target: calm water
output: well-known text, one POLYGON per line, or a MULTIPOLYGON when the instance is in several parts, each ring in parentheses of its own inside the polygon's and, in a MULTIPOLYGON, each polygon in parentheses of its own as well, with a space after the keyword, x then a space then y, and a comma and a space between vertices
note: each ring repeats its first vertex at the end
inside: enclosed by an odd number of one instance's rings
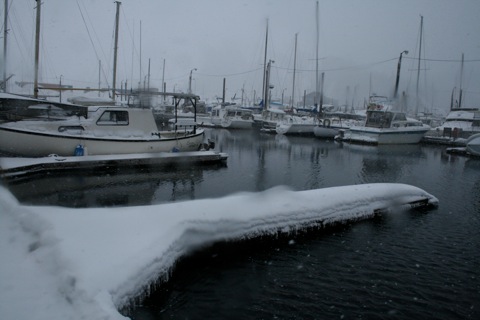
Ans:
POLYGON ((256 239, 240 243, 220 243, 179 261, 168 283, 162 285, 127 315, 134 319, 348 319, 354 318, 369 319, 480 319, 480 160, 445 154, 445 146, 363 146, 321 141, 314 138, 275 136, 246 131, 232 131, 213 129, 207 131, 207 136, 216 141, 216 150, 228 153, 227 165, 189 168, 177 167, 158 169, 97 171, 65 176, 46 175, 33 179, 10 182, 9 188, 23 203, 50 204, 77 207, 153 204, 171 201, 218 197, 241 191, 261 191, 277 185, 287 185, 299 190, 375 182, 400 182, 420 187, 440 199, 440 208, 426 213, 406 213, 324 230, 318 230, 277 238, 256 239))

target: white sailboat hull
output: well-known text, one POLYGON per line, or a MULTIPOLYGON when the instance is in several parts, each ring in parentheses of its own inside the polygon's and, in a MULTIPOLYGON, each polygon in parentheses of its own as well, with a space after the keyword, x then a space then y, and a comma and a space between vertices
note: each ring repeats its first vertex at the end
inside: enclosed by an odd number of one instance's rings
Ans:
POLYGON ((115 138, 98 138, 86 136, 62 135, 32 132, 17 130, 10 128, 0 128, 0 150, 4 152, 21 156, 27 156, 34 157, 55 154, 66 156, 74 155, 76 147, 80 144, 89 155, 125 154, 138 153, 171 152, 174 148, 180 151, 195 151, 203 141, 204 135, 204 130, 198 129, 196 135, 191 134, 187 136, 180 132, 170 132, 168 131, 160 132, 160 138, 148 140, 143 140, 115 138))

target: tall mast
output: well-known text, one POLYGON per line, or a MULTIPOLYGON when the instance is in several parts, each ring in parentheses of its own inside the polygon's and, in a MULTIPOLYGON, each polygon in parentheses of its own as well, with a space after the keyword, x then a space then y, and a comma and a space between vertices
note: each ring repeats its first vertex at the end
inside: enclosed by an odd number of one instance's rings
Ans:
POLYGON ((416 93, 416 104, 415 115, 419 114, 418 113, 419 105, 419 82, 421 58, 422 41, 423 31, 423 16, 419 16, 421 17, 420 32, 419 54, 418 63, 417 74, 416 93))
POLYGON ((115 30, 115 34, 114 55, 113 76, 113 86, 112 90, 113 92, 113 96, 112 98, 115 102, 116 86, 116 77, 117 59, 118 41, 118 37, 119 17, 119 10, 121 3, 122 2, 116 1, 116 11, 115 30))
POLYGON ((149 57, 148 64, 148 75, 147 80, 148 78, 147 84, 147 88, 149 92, 150 88, 150 59, 149 57))
POLYGON ((39 57, 39 49, 40 31, 40 27, 41 5, 41 1, 37 0, 36 0, 37 4, 36 13, 36 26, 35 45, 35 49, 34 80, 34 98, 38 98, 38 79, 39 57))
POLYGON ((295 86, 296 66, 297 45, 297 39, 298 33, 296 33, 295 36, 295 45, 294 58, 293 75, 292 93, 292 108, 293 108, 295 104, 294 100, 295 86))
POLYGON ((459 95, 459 101, 458 108, 461 108, 462 106, 463 89, 462 88, 463 82, 463 78, 464 60, 464 53, 462 53, 461 64, 460 84, 459 95))
POLYGON ((5 0, 4 15, 4 45, 3 56, 4 62, 3 60, 4 65, 3 74, 3 88, 6 93, 7 91, 7 70, 6 72, 7 66, 7 44, 8 24, 8 0, 5 0))
POLYGON ((318 72, 318 64, 319 56, 318 58, 319 44, 319 4, 317 0, 316 5, 316 60, 316 69, 315 84, 316 82, 315 91, 315 99, 314 104, 318 106, 319 83, 318 72))
MULTIPOLYGON (((164 94, 165 92, 165 79, 164 81, 165 77, 165 59, 163 59, 163 63, 162 76, 162 88, 164 94)), ((163 100, 165 103, 165 95, 163 95, 163 100)))
POLYGON ((98 93, 98 97, 100 97, 101 81, 101 60, 99 60, 99 64, 98 77, 98 89, 99 89, 98 93))
POLYGON ((323 112, 322 105, 323 107, 323 96, 324 78, 325 74, 326 73, 322 72, 321 77, 321 84, 320 99, 318 113, 319 116, 321 116, 323 112))
POLYGON ((140 19, 140 23, 139 40, 139 89, 140 89, 142 81, 142 22, 140 19))
POLYGON ((263 80, 262 93, 263 105, 263 109, 266 109, 266 104, 267 99, 266 99, 268 90, 266 81, 267 67, 267 58, 268 38, 268 18, 267 21, 266 30, 265 41, 264 60, 264 65, 263 80))

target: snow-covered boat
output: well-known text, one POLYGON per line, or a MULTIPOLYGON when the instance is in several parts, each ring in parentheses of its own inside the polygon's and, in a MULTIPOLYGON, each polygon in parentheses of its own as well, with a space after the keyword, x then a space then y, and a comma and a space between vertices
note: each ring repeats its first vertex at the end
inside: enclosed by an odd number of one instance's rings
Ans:
POLYGON ((452 109, 446 117, 445 122, 441 125, 434 128, 427 132, 426 137, 432 137, 467 138, 473 134, 480 133, 480 109, 476 108, 459 108, 455 109, 452 109))
POLYGON ((8 122, 0 124, 0 151, 10 154, 34 157, 55 154, 66 156, 77 154, 101 155, 116 154, 151 153, 174 151, 195 151, 203 141, 204 133, 203 129, 197 129, 193 120, 186 124, 177 123, 172 130, 164 131, 159 131, 153 117, 152 110, 147 108, 131 108, 123 106, 89 106, 87 115, 78 115, 59 120, 44 119, 8 122))
POLYGON ((276 128, 278 123, 282 122, 286 114, 284 110, 278 109, 273 108, 262 111, 262 113, 254 116, 254 122, 253 126, 264 132, 272 133, 276 133, 276 128))
POLYGON ((251 129, 254 121, 253 112, 252 110, 243 108, 238 105, 234 104, 232 105, 219 105, 213 108, 210 115, 206 116, 202 116, 197 118, 197 122, 205 126, 209 126, 233 129, 251 129))
POLYGON ((318 124, 318 122, 315 117, 305 116, 286 115, 281 121, 277 122, 276 129, 276 133, 280 134, 289 135, 313 135, 313 131, 314 127, 318 124))
POLYGON ((362 125, 365 121, 365 114, 355 113, 343 113, 338 112, 334 113, 328 113, 323 117, 319 120, 318 125, 314 127, 313 132, 316 137, 322 139, 332 139, 340 133, 340 130, 346 130, 353 126, 358 126, 362 125))
POLYGON ((475 134, 469 137, 466 142, 466 150, 471 154, 476 156, 480 156, 480 133, 476 134, 475 134))
POLYGON ((352 126, 344 133, 343 140, 351 142, 378 144, 412 144, 419 143, 430 127, 415 119, 408 118, 404 112, 394 111, 393 106, 389 104, 387 97, 375 96, 371 96, 367 111, 367 117, 364 126, 352 126))

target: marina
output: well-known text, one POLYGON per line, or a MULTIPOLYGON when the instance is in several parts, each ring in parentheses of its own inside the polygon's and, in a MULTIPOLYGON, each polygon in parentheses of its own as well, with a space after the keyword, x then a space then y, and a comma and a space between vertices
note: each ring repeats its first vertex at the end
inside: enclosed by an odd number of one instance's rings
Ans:
POLYGON ((141 6, 129 0, 108 3, 78 0, 75 5, 62 0, 22 1, 4 0, 0 95, 0 255, 0 319, 52 320, 250 319, 480 319, 480 269, 480 134, 479 49, 471 35, 478 34, 480 6, 474 2, 438 4, 431 0, 419 0, 409 6, 401 2, 337 1, 206 1, 142 2, 141 6))
MULTIPOLYGON (((371 314, 380 316, 394 310, 411 317, 421 314, 448 314, 454 318, 475 317, 476 309, 470 307, 478 297, 478 283, 470 278, 479 275, 474 261, 479 259, 474 240, 464 234, 475 234, 478 227, 477 217, 480 189, 480 161, 476 158, 448 153, 445 145, 365 145, 344 143, 310 137, 275 135, 246 130, 207 129, 205 135, 215 143, 215 152, 228 153, 228 160, 223 165, 147 166, 122 166, 107 170, 78 170, 26 176, 14 176, 2 180, 20 202, 29 206, 54 206, 108 210, 114 215, 130 208, 134 213, 141 208, 169 205, 169 210, 159 212, 176 212, 175 205, 183 207, 198 200, 210 203, 205 209, 191 209, 193 219, 203 211, 210 212, 218 201, 232 204, 237 195, 253 192, 273 206, 277 194, 296 208, 305 206, 305 199, 292 194, 292 201, 278 188, 282 186, 294 191, 323 190, 339 187, 393 182, 419 187, 438 197, 439 207, 427 212, 385 213, 375 219, 319 230, 311 229, 279 236, 264 236, 247 241, 218 241, 180 259, 166 282, 158 280, 146 296, 142 294, 122 312, 133 319, 172 317, 189 317, 200 312, 202 317, 213 313, 224 316, 231 314, 231 304, 237 305, 237 313, 248 318, 260 314, 266 318, 273 315, 312 317, 319 313, 330 315, 355 314, 363 304, 369 304, 371 314), (284 297, 272 306, 270 290, 278 290, 283 286, 284 297), (418 303, 409 304, 408 310, 402 307, 406 300, 412 299, 411 290, 421 297, 418 303), (354 300, 355 305, 341 302, 330 308, 334 299, 354 300), (261 192, 269 191, 271 199, 261 192), (238 294, 230 294, 232 286, 238 294), (371 303, 372 296, 379 303, 371 303), (300 312, 296 307, 305 305, 300 312), (266 285, 257 286, 259 280, 266 285), (435 303, 442 298, 443 304, 435 303), (450 289, 453 283, 457 290, 450 289)), ((259 211, 249 206, 259 202, 251 200, 237 205, 239 218, 259 211)), ((336 194, 341 204, 347 204, 360 196, 347 188, 336 194)), ((233 210, 221 204, 218 213, 227 214, 233 210)), ((167 219, 167 214, 157 213, 159 219, 167 219)), ((327 204, 326 199, 314 205, 327 204)), ((98 219, 105 215, 96 212, 98 219)))

